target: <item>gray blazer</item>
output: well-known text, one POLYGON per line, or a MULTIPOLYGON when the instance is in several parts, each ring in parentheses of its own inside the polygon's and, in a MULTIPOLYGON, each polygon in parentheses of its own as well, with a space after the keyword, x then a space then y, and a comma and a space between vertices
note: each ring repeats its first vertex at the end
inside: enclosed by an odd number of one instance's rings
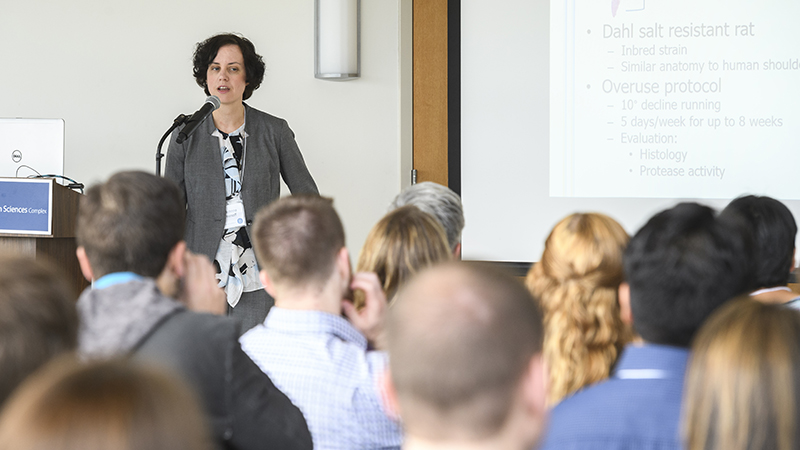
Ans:
MULTIPOLYGON (((205 255, 213 261, 224 232, 226 212, 224 176, 218 138, 211 135, 216 129, 210 116, 202 123, 188 139, 181 144, 176 143, 178 132, 172 134, 166 161, 165 176, 176 182, 183 193, 187 205, 185 239, 190 250, 196 253, 205 255)), ((245 208, 248 235, 251 236, 250 224, 259 209, 279 197, 281 175, 292 193, 318 193, 317 187, 307 168, 292 131, 285 120, 252 108, 245 104, 246 118, 245 131, 247 135, 245 160, 241 194, 245 208)))

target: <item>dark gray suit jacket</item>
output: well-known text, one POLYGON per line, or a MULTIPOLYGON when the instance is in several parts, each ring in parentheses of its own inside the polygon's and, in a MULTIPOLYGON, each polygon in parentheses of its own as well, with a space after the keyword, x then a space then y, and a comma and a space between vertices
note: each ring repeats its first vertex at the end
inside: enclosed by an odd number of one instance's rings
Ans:
MULTIPOLYGON (((188 139, 181 144, 176 143, 178 132, 174 132, 170 141, 164 176, 176 182, 183 193, 187 205, 186 230, 185 239, 189 248, 195 253, 204 254, 213 261, 223 233, 226 214, 224 178, 219 140, 211 135, 216 129, 210 116, 202 123, 188 139)), ((286 121, 245 105, 245 115, 246 151, 241 193, 245 208, 248 236, 251 236, 250 224, 259 209, 280 196, 280 175, 292 193, 318 193, 317 187, 306 166, 293 134, 286 121)))

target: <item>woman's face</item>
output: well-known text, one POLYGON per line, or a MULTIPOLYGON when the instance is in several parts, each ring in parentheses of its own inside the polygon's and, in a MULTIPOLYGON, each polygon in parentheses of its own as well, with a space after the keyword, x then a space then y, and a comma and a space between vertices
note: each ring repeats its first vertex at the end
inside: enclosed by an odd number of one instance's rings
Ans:
POLYGON ((244 91, 247 86, 243 55, 239 47, 231 44, 221 47, 218 51, 214 59, 207 69, 207 85, 210 94, 218 96, 222 104, 242 103, 244 91))

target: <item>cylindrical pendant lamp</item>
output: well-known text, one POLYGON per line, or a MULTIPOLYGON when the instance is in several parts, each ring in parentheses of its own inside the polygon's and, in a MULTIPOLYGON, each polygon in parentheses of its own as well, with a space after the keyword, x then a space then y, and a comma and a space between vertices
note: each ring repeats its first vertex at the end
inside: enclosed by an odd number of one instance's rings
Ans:
POLYGON ((360 0, 315 0, 315 77, 320 79, 333 80, 350 80, 360 77, 360 0))

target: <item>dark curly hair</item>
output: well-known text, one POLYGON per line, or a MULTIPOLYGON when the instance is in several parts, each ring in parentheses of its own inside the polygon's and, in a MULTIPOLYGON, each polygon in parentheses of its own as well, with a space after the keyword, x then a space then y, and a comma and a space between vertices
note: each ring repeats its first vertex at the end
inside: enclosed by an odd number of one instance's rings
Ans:
POLYGON ((256 53, 253 43, 243 36, 229 33, 224 33, 213 36, 197 44, 193 57, 193 74, 198 85, 204 89, 206 95, 210 95, 207 85, 207 71, 209 66, 213 61, 221 47, 228 45, 235 45, 239 47, 244 59, 245 73, 247 85, 242 98, 246 101, 261 84, 265 71, 265 65, 261 56, 256 53))

